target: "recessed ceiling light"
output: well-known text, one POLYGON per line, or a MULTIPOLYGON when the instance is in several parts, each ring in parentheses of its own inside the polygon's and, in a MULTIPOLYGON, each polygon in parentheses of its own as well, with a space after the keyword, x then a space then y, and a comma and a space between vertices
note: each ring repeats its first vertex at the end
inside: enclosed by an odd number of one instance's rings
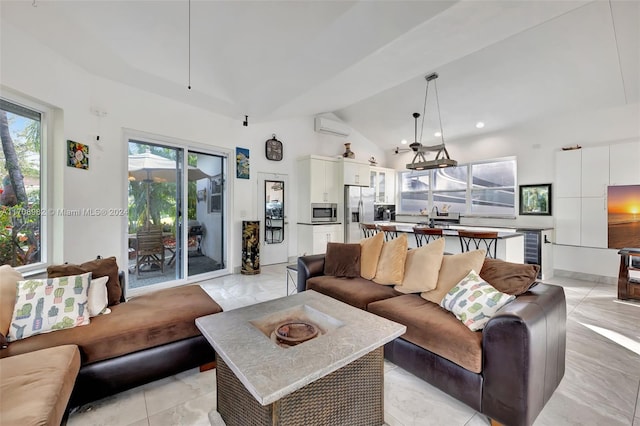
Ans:
POLYGON ((439 137, 442 136, 441 132, 435 132, 434 135, 435 137, 439 137))
POLYGON ((401 142, 401 144, 405 145, 406 143, 407 145, 407 140, 406 139, 402 139, 401 142))
POLYGON ((479 129, 484 127, 485 125, 485 123, 480 121, 476 123, 476 128, 478 128, 479 129))

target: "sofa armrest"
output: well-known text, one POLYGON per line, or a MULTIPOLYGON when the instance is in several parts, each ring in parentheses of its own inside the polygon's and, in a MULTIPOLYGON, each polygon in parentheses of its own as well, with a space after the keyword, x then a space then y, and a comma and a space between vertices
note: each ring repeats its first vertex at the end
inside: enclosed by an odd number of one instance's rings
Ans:
POLYGON ((297 264, 298 268, 297 281, 297 291, 301 292, 306 290, 306 280, 314 276, 324 275, 324 268, 325 254, 318 254, 316 255, 312 255, 299 257, 297 264))
POLYGON ((563 287, 544 284, 538 284, 501 309, 486 325, 483 332, 483 368, 482 373, 484 381, 482 401, 482 413, 499 422, 508 425, 531 425, 553 393, 562 379, 565 369, 566 333, 566 303, 563 287))

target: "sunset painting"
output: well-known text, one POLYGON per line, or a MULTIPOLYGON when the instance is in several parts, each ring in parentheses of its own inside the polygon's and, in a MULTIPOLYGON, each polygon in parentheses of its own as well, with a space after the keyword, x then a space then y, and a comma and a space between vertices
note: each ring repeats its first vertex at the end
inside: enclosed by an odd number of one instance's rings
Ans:
POLYGON ((640 247, 640 185, 627 185, 623 186, 608 186, 608 247, 616 249, 640 247))

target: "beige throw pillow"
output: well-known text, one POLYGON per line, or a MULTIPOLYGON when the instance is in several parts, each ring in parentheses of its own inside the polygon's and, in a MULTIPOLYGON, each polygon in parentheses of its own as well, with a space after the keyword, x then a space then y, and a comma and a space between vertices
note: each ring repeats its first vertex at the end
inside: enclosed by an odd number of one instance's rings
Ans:
POLYGON ((445 238, 439 238, 427 245, 416 249, 408 250, 405 262, 404 277, 401 286, 395 286, 395 290, 404 293, 418 293, 435 289, 437 284, 439 273, 441 267, 445 245, 445 238))
POLYGON ((443 257, 436 288, 431 291, 421 293, 421 297, 434 303, 439 304, 447 293, 473 270, 476 271, 481 269, 485 259, 486 254, 486 250, 482 249, 454 255, 445 255, 443 257))
POLYGON ((378 263, 376 273, 373 281, 379 284, 388 285, 399 285, 403 282, 405 262, 408 248, 407 235, 403 233, 396 238, 388 242, 384 242, 378 263))
POLYGON ((361 248, 360 261, 360 273, 361 277, 371 281, 375 277, 378 263, 381 252, 384 242, 384 236, 381 231, 372 237, 360 241, 361 248))
POLYGON ((10 326, 16 299, 18 281, 24 280, 23 275, 9 265, 2 265, 0 268, 0 334, 7 336, 10 326))

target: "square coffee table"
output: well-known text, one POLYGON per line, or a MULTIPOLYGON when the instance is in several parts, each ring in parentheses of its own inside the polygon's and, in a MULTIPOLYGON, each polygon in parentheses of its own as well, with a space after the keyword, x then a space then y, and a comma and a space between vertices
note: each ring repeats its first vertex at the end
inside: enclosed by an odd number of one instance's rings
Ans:
POLYGON ((325 295, 310 290, 298 294, 196 319, 196 325, 216 351, 217 365, 217 410, 227 426, 242 425, 380 425, 384 424, 383 345, 406 332, 405 326, 356 308, 325 295), (312 322, 319 330, 318 336, 295 346, 286 347, 276 340, 273 332, 277 325, 288 320, 312 322))

